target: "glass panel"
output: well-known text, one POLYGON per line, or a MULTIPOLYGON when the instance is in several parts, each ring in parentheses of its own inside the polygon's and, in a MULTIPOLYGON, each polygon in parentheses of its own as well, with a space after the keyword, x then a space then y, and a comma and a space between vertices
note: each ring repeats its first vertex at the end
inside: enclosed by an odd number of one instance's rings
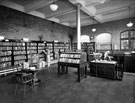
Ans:
POLYGON ((129 40, 121 40, 121 49, 129 49, 129 40))
POLYGON ((131 31, 130 30, 131 38, 135 37, 135 31, 131 31))
POLYGON ((135 49, 135 40, 131 40, 131 48, 134 49, 135 49))
POLYGON ((128 38, 129 37, 128 34, 129 36, 128 32, 128 31, 121 33, 121 38, 128 38))

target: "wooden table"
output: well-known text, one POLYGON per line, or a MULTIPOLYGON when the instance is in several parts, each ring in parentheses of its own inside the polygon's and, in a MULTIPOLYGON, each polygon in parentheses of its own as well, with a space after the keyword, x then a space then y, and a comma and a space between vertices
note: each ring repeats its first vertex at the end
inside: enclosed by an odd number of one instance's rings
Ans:
POLYGON ((117 62, 115 61, 91 61, 90 64, 90 75, 96 76, 99 77, 104 77, 113 79, 117 79, 119 75, 118 76, 119 73, 117 72, 121 72, 117 70, 117 62))
POLYGON ((80 83, 81 79, 88 77, 87 76, 87 62, 77 63, 79 64, 75 63, 71 63, 63 62, 58 62, 58 76, 64 74, 68 74, 68 67, 72 67, 77 68, 78 76, 78 80, 80 83))

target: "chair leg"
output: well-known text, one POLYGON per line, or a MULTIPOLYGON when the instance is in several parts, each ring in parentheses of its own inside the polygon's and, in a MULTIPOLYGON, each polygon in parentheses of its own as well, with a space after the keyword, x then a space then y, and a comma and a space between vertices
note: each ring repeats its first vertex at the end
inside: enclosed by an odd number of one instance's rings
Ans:
POLYGON ((18 88, 18 84, 16 84, 15 89, 15 95, 16 93, 18 88))
POLYGON ((24 96, 25 95, 26 89, 26 84, 24 84, 23 91, 24 96))

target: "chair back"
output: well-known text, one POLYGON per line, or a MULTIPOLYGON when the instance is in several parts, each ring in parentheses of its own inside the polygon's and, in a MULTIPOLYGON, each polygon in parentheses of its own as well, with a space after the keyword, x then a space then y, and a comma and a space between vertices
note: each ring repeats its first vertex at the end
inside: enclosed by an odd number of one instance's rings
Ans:
POLYGON ((32 82, 33 78, 33 77, 32 73, 16 73, 16 81, 19 83, 23 83, 21 84, 25 83, 32 82))

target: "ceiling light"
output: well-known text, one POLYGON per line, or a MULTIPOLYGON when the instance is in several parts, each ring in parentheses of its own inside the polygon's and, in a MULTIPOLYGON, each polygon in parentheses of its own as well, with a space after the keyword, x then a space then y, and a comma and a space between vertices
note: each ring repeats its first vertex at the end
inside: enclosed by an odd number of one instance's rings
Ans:
POLYGON ((95 32, 96 30, 96 28, 92 28, 92 32, 95 32))
POLYGON ((94 23, 94 15, 93 18, 93 25, 92 32, 95 32, 96 30, 94 23))
POLYGON ((132 27, 133 25, 133 24, 130 20, 129 23, 128 22, 127 27, 132 27))
POLYGON ((58 5, 54 3, 54 0, 52 4, 50 4, 50 8, 52 11, 56 11, 58 9, 58 5))
POLYGON ((133 24, 130 20, 130 6, 128 7, 129 11, 129 22, 127 23, 127 27, 132 27, 133 25, 133 24))

